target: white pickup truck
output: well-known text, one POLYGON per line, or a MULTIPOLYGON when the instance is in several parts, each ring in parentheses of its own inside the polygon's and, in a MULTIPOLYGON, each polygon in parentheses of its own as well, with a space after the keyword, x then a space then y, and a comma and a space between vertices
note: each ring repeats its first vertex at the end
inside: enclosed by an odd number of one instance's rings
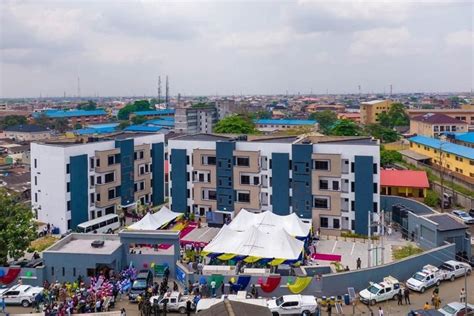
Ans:
POLYGON ((150 302, 152 306, 157 299, 159 307, 163 309, 165 302, 166 304, 167 311, 175 312, 179 312, 181 314, 185 314, 187 311, 187 301, 190 300, 191 302, 191 309, 194 310, 196 306, 193 302, 193 298, 188 296, 184 296, 177 292, 173 292, 162 296, 154 296, 150 298, 150 302))
POLYGON ((406 285, 409 289, 423 293, 428 288, 435 285, 439 286, 441 281, 444 279, 440 269, 432 265, 425 265, 422 270, 415 273, 411 278, 407 280, 406 285))
POLYGON ((270 300, 266 303, 268 307, 274 316, 281 315, 297 314, 307 316, 309 316, 316 312, 317 308, 317 304, 315 296, 310 295, 285 295, 277 298, 277 299, 270 300))
POLYGON ((196 313, 200 313, 202 311, 206 310, 215 305, 219 303, 224 301, 226 298, 230 301, 241 302, 248 304, 260 306, 267 307, 267 303, 266 299, 260 298, 247 298, 247 291, 238 291, 238 294, 223 295, 219 298, 208 298, 200 299, 196 307, 196 313))
POLYGON ((5 304, 13 304, 11 305, 17 304, 26 307, 30 306, 34 302, 37 295, 43 292, 43 287, 35 287, 27 285, 16 285, 12 287, 7 289, 0 289, 0 301, 4 300, 5 304))
POLYGON ((440 272, 442 275, 442 280, 447 280, 454 281, 455 278, 463 276, 466 271, 469 276, 472 271, 472 267, 468 264, 466 263, 453 260, 450 260, 445 262, 440 266, 439 267, 440 272))
POLYGON ((403 292, 402 286, 397 279, 391 276, 383 278, 383 282, 377 283, 370 282, 370 286, 367 288, 359 292, 359 297, 360 301, 366 304, 375 305, 376 303, 392 299, 396 299, 401 288, 403 292))

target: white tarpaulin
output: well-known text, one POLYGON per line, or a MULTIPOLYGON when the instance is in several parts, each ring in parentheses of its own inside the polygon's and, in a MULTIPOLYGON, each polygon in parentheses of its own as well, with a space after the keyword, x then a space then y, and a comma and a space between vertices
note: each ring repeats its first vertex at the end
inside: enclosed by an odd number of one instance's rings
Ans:
POLYGON ((308 236, 311 228, 311 223, 305 223, 294 213, 287 215, 278 215, 268 211, 260 213, 252 213, 242 208, 229 225, 229 228, 236 231, 245 231, 250 226, 254 226, 265 232, 270 232, 280 228, 285 230, 290 236, 304 237, 308 236))
POLYGON ((270 232, 265 232, 254 226, 247 225, 246 231, 237 231, 230 228, 229 225, 224 225, 216 236, 202 251, 212 253, 217 253, 234 254, 242 256, 250 256, 262 258, 278 258, 290 260, 297 260, 304 248, 304 242, 297 239, 289 235, 286 231, 281 228, 276 228, 270 232))
POLYGON ((173 220, 179 216, 184 215, 181 213, 173 212, 169 210, 165 205, 158 212, 154 213, 148 213, 139 221, 129 226, 128 229, 135 230, 156 230, 165 225, 169 223, 173 220))

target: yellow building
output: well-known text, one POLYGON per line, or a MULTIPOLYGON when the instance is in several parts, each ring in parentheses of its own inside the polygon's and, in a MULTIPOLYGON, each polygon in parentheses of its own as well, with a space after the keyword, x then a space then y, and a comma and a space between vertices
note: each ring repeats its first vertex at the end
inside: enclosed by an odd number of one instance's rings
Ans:
POLYGON ((415 158, 417 160, 423 160, 427 163, 439 168, 442 167, 454 176, 470 183, 474 183, 474 148, 472 148, 424 136, 416 136, 409 139, 410 145, 410 149, 402 152, 402 154, 411 158, 415 158))
POLYGON ((417 116, 410 119, 410 134, 422 135, 430 137, 439 138, 443 134, 447 132, 460 133, 464 133, 468 131, 468 123, 451 117, 447 115, 439 113, 428 113, 423 115, 417 116))
POLYGON ((373 100, 375 101, 362 102, 360 105, 360 120, 363 125, 378 123, 379 120, 378 117, 381 113, 388 112, 393 102, 392 100, 373 100))
POLYGON ((381 194, 386 195, 391 195, 415 198, 416 199, 422 199, 426 197, 426 193, 430 186, 426 171, 412 170, 391 170, 381 169, 380 174, 380 178, 381 194))

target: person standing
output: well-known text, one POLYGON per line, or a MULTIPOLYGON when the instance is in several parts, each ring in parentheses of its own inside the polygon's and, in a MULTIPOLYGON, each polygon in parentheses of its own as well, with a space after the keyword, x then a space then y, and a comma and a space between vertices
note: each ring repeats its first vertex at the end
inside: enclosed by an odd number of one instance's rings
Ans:
POLYGON ((384 312, 382 308, 383 307, 379 307, 378 314, 378 316, 384 316, 384 312))
POLYGON ((215 280, 212 280, 210 284, 211 288, 211 296, 214 297, 216 296, 216 284, 215 280))
POLYGON ((461 303, 465 303, 466 301, 466 293, 464 288, 462 288, 460 294, 460 301, 461 303))
POLYGON ((6 314, 6 306, 5 299, 3 296, 0 303, 2 313, 6 314))
POLYGON ((399 289, 397 297, 397 305, 403 305, 403 294, 402 289, 399 289))
POLYGON ((407 286, 406 288, 405 286, 404 292, 404 296, 405 304, 411 304, 410 297, 410 291, 407 286))
POLYGON ((361 269, 361 261, 360 257, 359 257, 356 262, 357 269, 361 269))
POLYGON ((188 299, 186 303, 186 310, 187 316, 190 316, 192 309, 192 304, 190 300, 188 299))
POLYGON ((327 308, 328 316, 331 316, 332 314, 332 306, 330 302, 329 301, 327 308))
POLYGON ((425 302, 425 304, 423 308, 423 310, 427 310, 431 309, 431 307, 429 303, 427 302, 425 302))

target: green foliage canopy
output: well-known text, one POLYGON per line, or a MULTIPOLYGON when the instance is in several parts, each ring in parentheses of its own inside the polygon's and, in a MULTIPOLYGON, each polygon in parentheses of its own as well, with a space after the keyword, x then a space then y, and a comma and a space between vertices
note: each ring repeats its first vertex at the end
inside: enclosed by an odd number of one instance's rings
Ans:
POLYGON ((218 133, 241 134, 256 134, 259 132, 255 128, 254 123, 250 119, 237 115, 232 115, 227 117, 226 117, 218 122, 214 128, 214 132, 218 133))

